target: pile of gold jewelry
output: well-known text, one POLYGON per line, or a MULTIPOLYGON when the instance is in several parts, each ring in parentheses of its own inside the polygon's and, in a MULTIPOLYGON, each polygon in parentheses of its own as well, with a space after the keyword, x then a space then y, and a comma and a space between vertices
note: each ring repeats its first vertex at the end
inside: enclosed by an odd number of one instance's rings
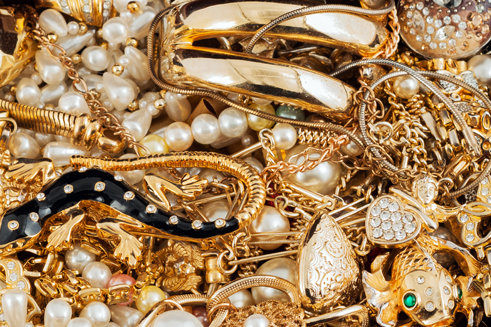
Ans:
POLYGON ((341 4, 318 0, 48 0, 25 1, 5 0, 0 2, 0 327, 181 327, 428 326, 491 327, 491 147, 491 56, 486 49, 491 33, 491 0, 364 0, 341 4))

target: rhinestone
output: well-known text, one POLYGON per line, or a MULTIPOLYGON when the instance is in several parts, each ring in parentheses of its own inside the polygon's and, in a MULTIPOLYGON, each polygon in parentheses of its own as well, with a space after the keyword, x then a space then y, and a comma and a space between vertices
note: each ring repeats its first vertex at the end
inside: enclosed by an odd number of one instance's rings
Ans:
POLYGON ((466 235, 466 239, 468 242, 472 242, 474 239, 474 235, 472 234, 468 234, 466 235))
POLYGON ((176 215, 172 215, 174 216, 169 217, 169 223, 172 225, 177 225, 179 221, 179 219, 176 215))
POLYGON ((63 0, 59 3, 63 6, 67 6, 67 1, 65 0, 63 0))
POLYGON ((482 183, 483 185, 488 183, 488 178, 486 177, 481 181, 481 185, 482 183))
POLYGON ((464 223, 468 221, 469 217, 467 214, 465 214, 461 216, 460 219, 461 222, 464 223))
POLYGON ((419 10, 422 10, 424 6, 423 2, 419 2, 416 4, 416 8, 419 10))
POLYGON ((388 207, 389 211, 393 212, 398 210, 399 208, 399 204, 396 202, 391 202, 388 207))
POLYGON ((384 230, 388 230, 391 229, 392 225, 390 221, 385 221, 381 224, 381 228, 384 230))
POLYGON ((448 41, 449 45, 454 46, 455 46, 457 42, 456 41, 455 39, 451 39, 448 41))
POLYGON ((453 26, 445 26, 443 27, 438 29, 434 36, 435 40, 440 41, 444 40, 451 37, 455 30, 455 27, 453 26))
POLYGON ((71 12, 69 8, 67 7, 63 7, 63 11, 68 14, 71 14, 71 12))
POLYGON ((192 223, 192 228, 196 230, 198 230, 202 228, 202 222, 198 220, 194 220, 192 223))
POLYGON ((84 5, 83 8, 83 12, 88 13, 90 13, 90 6, 88 5, 84 5))
POLYGON ((429 287, 425 290, 425 294, 428 296, 432 296, 434 292, 432 288, 430 287, 429 287))
POLYGON ((410 214, 406 214, 402 217, 404 218, 402 219, 404 223, 409 223, 413 221, 413 216, 410 214))
POLYGON ((376 238, 380 238, 383 234, 383 232, 381 228, 375 228, 373 231, 373 236, 376 238))
POLYGON ((476 11, 480 13, 483 13, 485 8, 483 7, 485 6, 481 4, 477 4, 476 7, 476 11))
POLYGON ((109 2, 105 2, 103 5, 104 9, 109 9, 111 5, 110 4, 109 2))
POLYGON ((409 9, 412 10, 416 9, 415 8, 415 6, 416 5, 413 4, 409 5, 409 9))
POLYGON ((394 231, 398 231, 402 230, 403 226, 403 223, 401 221, 397 221, 392 224, 392 228, 394 231))
POLYGON ((429 14, 429 10, 426 6, 422 11, 425 16, 427 16, 429 14))
POLYGON ((220 219, 215 220, 215 226, 218 228, 222 228, 226 225, 226 221, 224 219, 218 218, 220 219))
POLYGON ((73 192, 73 186, 69 184, 68 184, 64 186, 64 191, 67 195, 68 194, 73 192))
POLYGON ((390 218, 391 214, 389 211, 383 211, 380 216, 382 220, 388 220, 390 218))
POLYGON ((416 39, 418 42, 422 42, 423 41, 423 37, 421 35, 417 35, 416 38, 416 39))
POLYGON ((390 202, 388 198, 384 198, 382 199, 381 199, 379 204, 381 208, 387 208, 390 202))
POLYGON ((100 192, 104 190, 105 188, 105 183, 101 182, 97 182, 95 185, 94 190, 100 192))
POLYGON ((45 195, 44 193, 40 193, 36 195, 36 199, 39 201, 44 201, 45 199, 45 195))
POLYGON ((443 24, 443 22, 439 19, 437 20, 435 20, 434 24, 436 28, 440 28, 443 24))
POLYGON ((151 204, 149 204, 146 208, 146 212, 149 213, 155 213, 157 210, 156 206, 151 204))
POLYGON ((450 295, 451 292, 449 287, 448 286, 444 286, 443 290, 446 295, 450 295))
POLYGON ((402 214, 399 212, 394 212, 393 214, 392 212, 391 219, 393 221, 397 221, 401 219, 402 218, 402 214))
POLYGON ((384 233, 384 239, 386 240, 390 240, 394 238, 394 232, 391 230, 386 230, 384 233))
POLYGON ((377 217, 373 217, 370 221, 370 225, 373 227, 377 227, 380 226, 381 222, 381 219, 377 217))
POLYGON ((432 312, 435 308, 433 302, 429 301, 428 301, 425 306, 425 308, 428 312, 432 312))
POLYGON ((9 261, 7 265, 7 268, 11 270, 14 269, 15 269, 16 266, 14 262, 13 261, 9 261))
POLYGON ((448 303, 448 305, 449 309, 453 309, 455 305, 455 302, 453 300, 449 300, 448 303))
POLYGON ((19 223, 17 221, 13 220, 14 221, 10 221, 8 225, 9 229, 14 230, 15 230, 19 227, 19 223))
POLYGON ((415 35, 416 34, 416 30, 413 28, 410 29, 410 34, 413 35, 415 35))
POLYGON ((425 22, 423 17, 420 12, 416 11, 413 18, 412 17, 412 21, 407 23, 413 23, 411 24, 415 26, 414 27, 419 33, 423 33, 425 28, 425 22))
POLYGON ((447 282, 450 283, 452 283, 452 280, 450 276, 448 275, 445 276, 447 282))
POLYGON ((136 195, 132 192, 130 191, 126 191, 128 192, 125 192, 124 196, 125 200, 132 200, 135 196, 136 195))
POLYGON ((108 16, 109 14, 109 10, 104 10, 103 12, 103 16, 108 16))
POLYGON ((398 241, 400 241, 406 238, 406 233, 403 231, 396 231, 395 236, 398 241))
POLYGON ((19 281, 17 284, 17 288, 22 289, 24 289, 26 285, 25 284, 23 281, 19 281))
POLYGON ((443 20, 444 24, 448 24, 447 25, 451 23, 451 18, 449 16, 445 16, 443 20))
POLYGON ((455 35, 457 38, 462 38, 464 36, 463 32, 459 31, 457 31, 455 35))
POLYGON ((412 11, 408 11, 406 14, 407 19, 408 18, 412 18, 413 16, 413 12, 412 11))
POLYGON ((489 189, 487 188, 483 188, 481 192, 483 196, 485 196, 489 194, 489 189))
POLYGON ((467 26, 466 22, 460 22, 458 25, 459 28, 463 30, 464 30, 468 27, 467 26))
POLYGON ((487 198, 487 202, 490 203, 491 203, 491 196, 488 196, 487 198))
POLYGON ((123 181, 124 179, 125 178, 121 175, 115 175, 115 179, 118 181, 123 181))
POLYGON ((371 210, 371 214, 375 216, 378 216, 381 212, 381 208, 378 206, 374 206, 371 210))
POLYGON ((451 16, 453 22, 456 23, 458 23, 462 20, 461 19, 460 15, 456 14, 454 14, 453 16, 452 14, 452 18, 451 16))
POLYGON ((29 218, 33 221, 36 222, 38 221, 40 217, 39 216, 36 212, 32 212, 29 214, 29 218))
POLYGON ((432 24, 434 21, 433 17, 432 16, 428 16, 426 19, 426 21, 428 24, 432 24))
POLYGON ((11 275, 10 273, 10 280, 14 282, 18 279, 18 275, 16 273, 12 273, 11 275))
POLYGON ((425 282, 425 278, 422 276, 418 276, 417 279, 417 283, 419 284, 423 284, 425 282))
POLYGON ((414 223, 408 223, 410 224, 406 224, 404 229, 407 233, 411 233, 415 231, 416 227, 414 223))
POLYGON ((79 173, 80 171, 82 173, 87 171, 88 170, 87 167, 82 167, 79 169, 79 173))
POLYGON ((1 322, 5 321, 5 317, 3 313, 1 314, 0 315, 0 321, 3 321, 1 322))
POLYGON ((435 30, 434 29, 432 26, 428 26, 427 29, 426 28, 428 34, 433 34, 435 30))
POLYGON ((427 35, 424 36, 424 39, 426 43, 432 42, 431 41, 431 36, 427 34, 427 35))
POLYGON ((473 230, 475 226, 474 227, 474 223, 469 223, 466 225, 466 229, 469 231, 473 230))
POLYGON ((446 49, 447 45, 445 42, 443 42, 439 43, 440 50, 441 49, 446 49))
POLYGON ((437 48, 437 44, 435 42, 431 42, 429 45, 431 49, 436 49, 437 48))

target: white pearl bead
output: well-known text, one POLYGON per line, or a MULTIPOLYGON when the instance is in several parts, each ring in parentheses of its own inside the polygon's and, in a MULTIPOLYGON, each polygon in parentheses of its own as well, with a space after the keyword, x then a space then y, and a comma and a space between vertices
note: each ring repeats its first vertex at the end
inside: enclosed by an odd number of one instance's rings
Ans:
MULTIPOLYGON (((114 0, 113 3, 114 8, 120 13, 121 13, 128 10, 127 7, 128 3, 134 0, 114 0)), ((140 8, 146 5, 148 1, 146 0, 138 0, 134 1, 140 6, 140 8)))
POLYGON ((262 163, 257 159, 253 157, 249 156, 248 157, 242 158, 242 160, 249 164, 254 168, 260 173, 263 171, 264 167, 262 163))
POLYGON ((65 301, 61 299, 52 299, 48 304, 45 310, 44 319, 44 323, 45 327, 66 327, 71 319, 72 315, 72 309, 70 305, 65 301))
POLYGON ((40 147, 36 140, 30 136, 26 134, 22 133, 15 133, 10 137, 9 144, 9 149, 11 153, 14 157, 20 158, 24 158, 33 159, 38 158, 40 154, 40 147))
POLYGON ((78 35, 68 35, 65 37, 59 38, 57 44, 64 48, 68 56, 71 56, 77 53, 87 45, 90 41, 94 39, 94 35, 90 30, 88 32, 82 35, 76 34, 78 35))
POLYGON ((73 21, 72 21, 67 24, 68 30, 68 34, 72 35, 76 35, 79 31, 80 26, 79 25, 77 22, 73 21))
POLYGON ((210 144, 216 141, 220 135, 220 130, 218 122, 218 119, 214 116, 210 114, 201 114, 192 121, 191 127, 194 139, 199 143, 204 144, 210 144))
POLYGON ((126 67, 129 65, 130 65, 131 61, 130 58, 124 55, 123 55, 118 58, 118 63, 123 66, 126 67))
POLYGON ((164 133, 164 138, 166 143, 171 150, 176 151, 184 151, 188 149, 192 145, 193 141, 193 137, 192 132, 190 126, 185 123, 179 122, 174 122, 168 126, 164 133))
MULTIPOLYGON (((264 207, 256 219, 250 224, 251 233, 256 240, 261 241, 271 241, 281 239, 285 237, 278 236, 280 237, 270 236, 254 236, 254 234, 259 233, 272 232, 273 234, 277 232, 286 232, 290 231, 290 224, 288 219, 284 216, 274 207, 268 206, 264 206, 264 207)), ((273 250, 281 246, 281 244, 265 244, 263 245, 259 245, 260 248, 264 250, 273 250)))
MULTIPOLYGON (((30 78, 31 79, 35 82, 35 84, 39 86, 39 85, 43 83, 43 81, 40 75, 36 72, 37 73, 33 73, 30 78)), ((17 91, 18 93, 18 88, 17 91)), ((19 85, 18 86, 19 88, 19 85)))
POLYGON ((152 116, 145 110, 137 110, 129 115, 123 122, 122 125, 128 129, 131 134, 135 137, 136 141, 139 141, 143 139, 147 133, 152 121, 152 116))
POLYGON ((224 174, 218 171, 211 169, 203 169, 199 174, 200 178, 205 179, 207 179, 209 183, 213 182, 215 177, 218 181, 219 181, 223 179, 225 177, 224 174))
POLYGON ((66 73, 66 69, 62 66, 60 62, 52 57, 45 49, 37 50, 35 57, 38 70, 39 73, 44 82, 48 84, 58 84, 64 81, 66 73))
POLYGON ((133 80, 129 78, 125 78, 126 81, 130 84, 133 89, 135 96, 139 94, 140 92, 140 90, 137 84, 133 80))
POLYGON ((111 318, 111 314, 109 309, 105 303, 95 301, 90 303, 81 311, 80 316, 82 318, 86 318, 91 323, 92 327, 105 327, 109 322, 111 318))
POLYGON ((92 327, 92 326, 89 320, 85 318, 73 318, 75 319, 71 319, 68 324, 67 327, 92 327))
POLYGON ((86 67, 94 71, 102 71, 106 69, 109 63, 109 54, 107 50, 100 46, 90 46, 83 51, 81 56, 82 60, 86 67))
POLYGON ((106 288, 109 281, 112 277, 112 274, 109 268, 104 263, 98 262, 91 262, 83 269, 82 277, 89 282, 92 287, 101 288, 106 288))
POLYGON ((203 327, 202 323, 193 315, 185 311, 175 310, 167 311, 163 313, 156 318, 152 327, 177 327, 175 326, 184 327, 203 327))
POLYGON ((9 327, 24 327, 27 317, 27 308, 28 300, 27 295, 24 291, 15 289, 9 289, 2 295, 1 304, 3 311, 4 317, 9 327))
POLYGON ((189 117, 191 113, 191 106, 186 96, 180 94, 176 94, 171 92, 167 92, 164 98, 166 104, 165 109, 166 112, 169 117, 170 118, 175 121, 180 122, 186 121, 189 117))
POLYGON ((225 200, 221 200, 215 201, 205 204, 201 210, 204 215, 212 222, 220 218, 225 219, 230 208, 228 201, 229 200, 223 199, 225 200))
POLYGON ((125 41, 128 37, 128 29, 125 20, 119 17, 115 17, 110 19, 104 24, 102 28, 103 34, 103 38, 107 41, 113 43, 121 43, 125 41))
MULTIPOLYGON (((335 190, 340 180, 342 172, 342 167, 340 164, 331 162, 323 162, 313 169, 291 175, 287 179, 292 182, 313 191, 326 195, 331 195, 335 190)), ((287 161, 294 155, 306 149, 307 146, 303 145, 297 145, 288 152, 285 161, 287 161)), ((298 165, 303 163, 304 159, 299 157, 291 162, 298 165)), ((319 158, 320 154, 311 154, 310 157, 314 160, 319 158)))
POLYGON ((476 55, 469 60, 467 64, 469 70, 471 70, 474 74, 479 83, 484 85, 491 86, 491 55, 476 55))
POLYGON ((40 101, 41 97, 41 91, 36 83, 33 79, 29 78, 22 78, 17 85, 16 97, 18 102, 22 104, 30 106, 34 106, 38 102, 40 101))
POLYGON ((269 321, 264 315, 260 314, 254 314, 250 316, 244 321, 243 327, 268 327, 270 323, 269 321))
POLYGON ((151 7, 147 6, 140 6, 141 9, 139 13, 133 15, 131 20, 128 23, 130 34, 131 35, 138 40, 144 37, 148 34, 151 24, 156 14, 155 10, 151 7))
POLYGON ((43 147, 50 142, 56 141, 54 135, 45 133, 35 133, 34 138, 41 148, 42 147, 43 147))
POLYGON ((38 21, 41 28, 47 33, 54 33, 59 37, 63 37, 67 35, 68 31, 67 24, 64 18, 61 13, 56 10, 52 9, 47 9, 42 11, 39 17, 38 21))
MULTIPOLYGON (((277 259, 272 259, 266 262, 257 270, 256 275, 269 275, 279 277, 287 280, 296 285, 297 281, 296 261, 288 258, 275 258, 277 259)), ((290 302, 290 299, 288 295, 282 291, 267 287, 252 287, 252 295, 256 304, 266 301, 272 300, 276 300, 284 302, 290 302)))
MULTIPOLYGON (((354 141, 350 140, 349 143, 341 146, 340 151, 344 154, 354 156, 358 156, 362 154, 364 152, 354 141)), ((357 135, 361 140, 361 131, 360 133, 359 131, 354 134, 357 135)))
POLYGON ((103 83, 109 99, 113 104, 116 110, 125 110, 128 106, 135 98, 135 93, 132 86, 125 79, 115 75, 111 73, 103 73, 103 83))
POLYGON ((105 327, 121 327, 119 325, 113 322, 109 322, 105 327))
POLYGON ((292 148, 296 144, 297 138, 297 133, 295 129, 292 125, 285 123, 279 123, 274 127, 272 131, 275 142, 275 145, 278 149, 285 150, 292 148))
POLYGON ((90 152, 81 147, 75 146, 69 143, 65 142, 50 142, 45 146, 44 151, 44 158, 50 158, 55 166, 64 166, 70 164, 70 157, 74 155, 79 155, 86 156, 90 154, 90 152))
POLYGON ((248 124, 247 117, 243 112, 237 109, 233 108, 228 108, 223 110, 218 118, 220 130, 222 134, 228 137, 238 137, 242 135, 246 132, 248 128, 248 124))
POLYGON ((124 49, 125 56, 129 58, 130 62, 125 68, 135 80, 144 81, 150 79, 150 74, 148 68, 148 59, 146 55, 142 52, 136 48, 131 46, 129 46, 124 49))
MULTIPOLYGON (((115 172, 117 176, 118 175, 122 176, 126 182, 132 185, 134 185, 140 182, 143 178, 145 174, 146 170, 134 170, 132 171, 126 171, 128 172, 119 171, 115 172)), ((136 154, 128 153, 130 154, 125 154, 120 157, 120 159, 126 159, 133 158, 137 157, 136 154)))
POLYGON ((255 303, 251 293, 249 290, 242 290, 240 291, 235 293, 228 298, 233 305, 237 308, 243 308, 247 306, 255 305, 255 303))
POLYGON ((79 272, 83 272, 84 268, 89 264, 96 260, 95 254, 83 248, 82 248, 80 244, 75 244, 73 249, 68 250, 65 255, 65 262, 68 268, 72 270, 76 270, 79 272))
POLYGON ((31 322, 26 322, 24 326, 25 327, 34 327, 34 324, 31 322))
POLYGON ((77 93, 74 91, 69 91, 60 98, 58 106, 58 110, 74 115, 78 116, 82 114, 90 114, 90 110, 84 98, 81 94, 77 93))
POLYGON ((114 305, 109 306, 112 320, 116 323, 121 327, 136 327, 143 317, 144 315, 139 310, 126 306, 114 305))
POLYGON ((68 90, 67 85, 63 82, 59 84, 45 85, 41 90, 41 98, 40 102, 44 104, 58 104, 59 100, 63 94, 64 95, 68 90))
POLYGON ((247 135, 243 135, 241 139, 241 143, 244 147, 248 147, 252 145, 254 142, 255 141, 253 136, 249 134, 245 134, 247 135))
POLYGON ((413 96, 419 92, 419 81, 413 77, 409 75, 401 76, 395 78, 393 84, 393 89, 395 94, 399 97, 405 99, 409 99, 413 96))

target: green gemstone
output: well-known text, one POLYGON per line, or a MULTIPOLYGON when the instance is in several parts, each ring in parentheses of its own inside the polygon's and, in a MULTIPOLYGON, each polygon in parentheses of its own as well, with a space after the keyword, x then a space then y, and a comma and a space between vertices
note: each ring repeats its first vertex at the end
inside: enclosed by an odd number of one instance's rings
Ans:
POLYGON ((305 120, 305 114, 303 110, 294 108, 294 107, 289 106, 285 105, 280 105, 276 110, 276 116, 301 121, 305 120))
POLYGON ((409 293, 404 296, 404 304, 407 308, 411 308, 415 306, 416 304, 416 296, 414 294, 410 293, 409 293))
POLYGON ((463 294, 462 290, 458 285, 457 287, 457 291, 459 300, 460 299, 462 299, 463 294))

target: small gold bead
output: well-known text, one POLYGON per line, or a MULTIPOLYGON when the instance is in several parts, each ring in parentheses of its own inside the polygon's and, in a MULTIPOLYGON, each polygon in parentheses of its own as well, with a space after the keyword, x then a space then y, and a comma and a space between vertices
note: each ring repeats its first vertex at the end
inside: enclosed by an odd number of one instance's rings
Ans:
POLYGON ((99 100, 101 96, 101 93, 100 93, 94 89, 91 89, 89 92, 94 95, 95 99, 99 100))
POLYGON ((56 43, 58 39, 58 36, 57 35, 53 33, 49 33, 47 36, 48 39, 50 43, 56 43))
POLYGON ((87 33, 88 29, 87 25, 84 23, 79 23, 79 30, 78 34, 83 35, 87 33))
POLYGON ((165 103, 164 99, 157 99, 154 103, 155 108, 159 110, 160 110, 164 109, 165 105, 165 103))
POLYGON ((165 98, 166 92, 168 91, 164 90, 162 90, 158 93, 160 93, 161 98, 165 98))
POLYGON ((16 94, 17 88, 17 84, 16 86, 15 84, 10 87, 10 92, 14 95, 16 94))
POLYGON ((108 48, 108 43, 106 42, 102 42, 100 45, 101 47, 107 50, 108 48))
POLYGON ((139 7, 138 3, 137 3, 133 1, 132 1, 127 4, 127 9, 133 14, 134 14, 140 11, 140 7, 139 7))
POLYGON ((136 48, 138 45, 138 41, 134 38, 128 38, 126 41, 126 46, 131 46, 136 48))
POLYGON ((73 62, 75 65, 81 63, 82 59, 81 60, 81 55, 79 54, 74 54, 73 56, 72 54, 72 58, 71 56, 73 62))
POLYGON ((139 102, 137 100, 133 100, 128 106, 128 110, 132 112, 137 110, 139 107, 139 102))
POLYGON ((102 28, 99 28, 96 33, 96 36, 101 39, 103 38, 103 32, 102 28))
POLYGON ((56 107, 52 104, 46 104, 43 109, 50 110, 54 110, 55 108, 56 107))
POLYGON ((123 66, 119 64, 114 64, 116 65, 113 65, 111 70, 113 74, 117 76, 121 76, 123 74, 124 70, 124 66, 123 66))

